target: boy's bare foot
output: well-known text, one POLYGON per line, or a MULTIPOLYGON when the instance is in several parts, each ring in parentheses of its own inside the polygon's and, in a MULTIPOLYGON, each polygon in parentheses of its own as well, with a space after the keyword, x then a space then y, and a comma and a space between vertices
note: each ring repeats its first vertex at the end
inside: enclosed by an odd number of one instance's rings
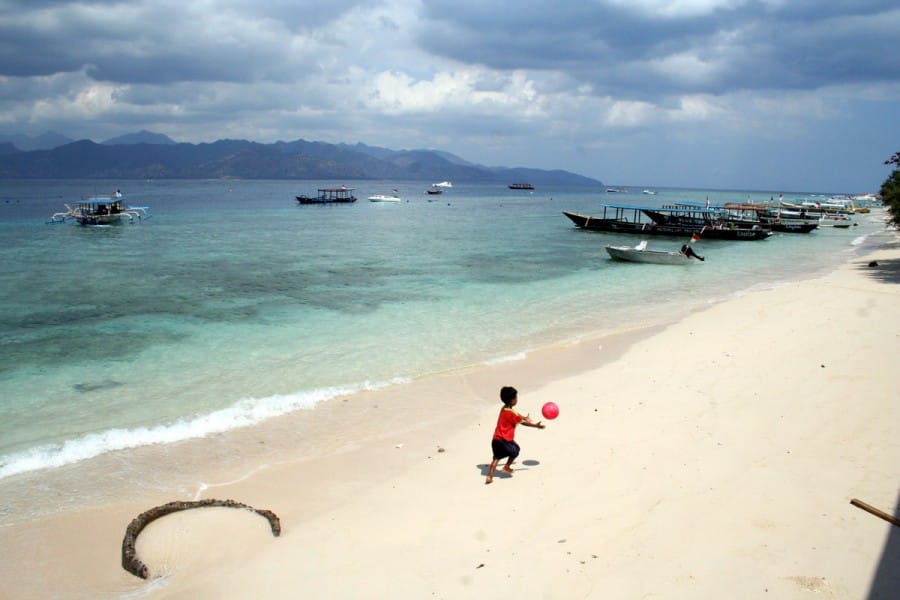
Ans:
POLYGON ((485 484, 491 484, 492 482, 492 476, 488 476, 486 479, 485 484))
POLYGON ((503 472, 504 471, 511 474, 514 472, 514 469, 509 466, 506 466, 502 467, 503 472))

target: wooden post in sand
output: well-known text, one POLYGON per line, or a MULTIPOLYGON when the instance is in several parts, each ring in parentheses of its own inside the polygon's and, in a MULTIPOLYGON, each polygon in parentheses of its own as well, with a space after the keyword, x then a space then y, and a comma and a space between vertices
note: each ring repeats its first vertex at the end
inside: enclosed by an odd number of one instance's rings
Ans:
POLYGON ((851 500, 851 504, 856 506, 889 522, 896 526, 900 527, 900 519, 871 506, 855 498, 851 500))

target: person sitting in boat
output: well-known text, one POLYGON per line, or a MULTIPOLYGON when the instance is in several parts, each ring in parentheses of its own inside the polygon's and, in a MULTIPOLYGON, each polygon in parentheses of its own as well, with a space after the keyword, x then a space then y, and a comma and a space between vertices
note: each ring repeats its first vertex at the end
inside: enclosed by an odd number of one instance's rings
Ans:
POLYGON ((680 252, 685 255, 689 257, 695 258, 701 261, 705 261, 704 257, 697 255, 689 244, 684 244, 681 248, 680 252))

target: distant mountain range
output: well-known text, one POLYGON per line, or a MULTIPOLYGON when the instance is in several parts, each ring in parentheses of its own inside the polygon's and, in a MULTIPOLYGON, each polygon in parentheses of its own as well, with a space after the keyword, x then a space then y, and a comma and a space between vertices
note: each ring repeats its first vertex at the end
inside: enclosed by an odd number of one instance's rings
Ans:
MULTIPOLYGON (((25 151, 44 150, 50 150, 77 141, 64 135, 51 131, 35 137, 22 134, 6 135, 0 134, 0 148, 9 144, 14 146, 13 150, 25 151)), ((136 133, 131 133, 106 140, 101 144, 110 145, 137 144, 141 143, 156 144, 177 144, 172 139, 165 135, 142 130, 136 133)), ((1 156, 7 152, 0 152, 1 156)))
POLYGON ((450 153, 434 150, 394 150, 360 144, 333 144, 301 140, 264 144, 243 140, 220 140, 213 143, 177 143, 163 134, 141 131, 110 139, 98 144, 89 140, 74 141, 52 131, 35 138, 24 136, 0 136, 0 179, 62 179, 160 179, 183 178, 294 179, 357 179, 492 182, 527 182, 537 185, 579 185, 602 186, 602 182, 567 171, 485 166, 472 163, 450 153))

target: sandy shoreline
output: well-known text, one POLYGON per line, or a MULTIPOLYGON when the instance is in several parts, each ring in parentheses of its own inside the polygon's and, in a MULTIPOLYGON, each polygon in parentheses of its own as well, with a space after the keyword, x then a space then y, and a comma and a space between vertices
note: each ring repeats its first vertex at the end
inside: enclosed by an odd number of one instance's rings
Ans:
MULTIPOLYGON (((310 458, 297 461, 285 446, 304 447, 285 420, 278 451, 269 451, 257 431, 245 431, 245 456, 219 456, 223 468, 205 481, 227 482, 202 490, 202 497, 230 498, 276 512, 282 520, 283 536, 273 539, 266 522, 246 511, 210 509, 168 517, 146 528, 137 546, 153 577, 147 584, 119 567, 121 538, 130 519, 154 504, 193 497, 199 490, 184 488, 182 498, 138 497, 0 528, 0 597, 122 597, 180 598, 313 597, 477 598, 514 594, 524 598, 736 597, 801 598, 813 593, 829 598, 898 597, 900 580, 896 569, 879 571, 880 560, 900 561, 899 529, 849 504, 853 497, 898 515, 900 391, 895 372, 900 329, 900 246, 893 243, 822 278, 742 296, 692 314, 673 324, 534 353, 525 360, 446 374, 404 386, 402 402, 380 400, 397 390, 374 391, 297 418, 332 419, 337 436, 310 458), (516 436, 523 448, 517 475, 482 484, 502 384, 520 388, 520 411, 537 415, 544 401, 557 401, 563 414, 545 430, 522 429, 516 436)), ((211 463, 221 450, 213 439, 179 445, 173 452, 198 452, 198 465, 211 463)))

